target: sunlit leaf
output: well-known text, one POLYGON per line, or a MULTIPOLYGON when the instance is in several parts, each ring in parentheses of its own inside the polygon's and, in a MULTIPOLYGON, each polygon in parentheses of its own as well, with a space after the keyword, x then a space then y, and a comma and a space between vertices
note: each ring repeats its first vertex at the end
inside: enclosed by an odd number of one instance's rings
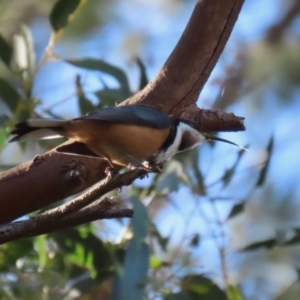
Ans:
POLYGON ((0 270, 1 272, 10 270, 11 266, 15 264, 17 260, 22 258, 25 257, 36 256, 33 249, 33 239, 20 239, 22 240, 15 241, 1 245, 0 250, 0 270))
POLYGON ((64 28, 72 19, 76 10, 84 1, 80 0, 58 0, 54 6, 49 16, 51 25, 55 32, 58 32, 59 30, 64 28))
POLYGON ((163 261, 159 258, 157 256, 151 255, 150 257, 149 264, 149 268, 152 269, 158 269, 163 265, 163 261))
POLYGON ((261 169, 259 177, 257 181, 256 186, 262 186, 265 181, 267 173, 269 167, 272 154, 274 145, 274 137, 272 136, 270 140, 266 150, 267 154, 267 159, 265 163, 263 168, 261 169))
POLYGON ((244 210, 246 202, 245 201, 243 202, 239 203, 233 206, 233 208, 232 208, 230 213, 228 217, 228 219, 230 219, 244 212, 244 210))
POLYGON ((41 235, 36 238, 34 243, 35 245, 35 247, 39 256, 39 266, 40 270, 43 270, 45 267, 47 263, 48 257, 47 255, 46 244, 47 239, 45 235, 41 235))
POLYGON ((113 77, 120 83, 121 87, 125 88, 128 92, 129 90, 129 86, 127 77, 124 71, 119 68, 99 59, 87 58, 83 58, 85 59, 73 59, 67 60, 65 61, 77 67, 93 71, 98 71, 112 76, 113 77))
POLYGON ((145 66, 140 58, 137 58, 137 63, 139 67, 140 71, 140 77, 139 90, 141 90, 147 85, 149 81, 147 77, 146 70, 145 66))
POLYGON ((5 129, 0 127, 0 150, 1 152, 2 147, 5 145, 8 134, 5 129))
POLYGON ((182 283, 182 291, 178 293, 166 295, 163 300, 222 300, 228 300, 225 292, 221 289, 211 280, 207 278, 202 275, 191 275, 183 278, 182 283))
POLYGON ((8 107, 11 111, 12 112, 14 112, 16 109, 20 99, 20 95, 19 94, 8 82, 3 79, 0 78, 0 99, 4 102, 5 102, 8 107))
POLYGON ((12 48, 4 38, 0 35, 0 58, 9 68, 10 66, 10 64, 13 52, 12 48))
POLYGON ((239 290, 236 286, 230 285, 231 286, 227 287, 226 293, 227 293, 228 300, 243 300, 243 296, 242 296, 240 291, 239 290))

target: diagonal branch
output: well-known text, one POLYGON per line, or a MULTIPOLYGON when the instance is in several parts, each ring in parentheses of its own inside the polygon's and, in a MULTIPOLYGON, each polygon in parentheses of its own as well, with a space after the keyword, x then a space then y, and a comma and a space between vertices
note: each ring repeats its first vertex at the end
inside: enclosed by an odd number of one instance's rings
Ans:
POLYGON ((10 223, 0 226, 0 245, 17 239, 37 236, 42 234, 46 234, 65 229, 87 223, 93 221, 102 219, 123 218, 133 218, 133 210, 124 208, 120 209, 113 208, 118 203, 107 198, 96 201, 90 205, 61 219, 50 222, 52 220, 47 218, 52 216, 51 214, 32 217, 27 220, 10 223))
MULTIPOLYGON (((198 109, 195 104, 202 89, 225 46, 232 29, 242 7, 244 0, 198 0, 189 22, 177 45, 164 65, 155 78, 148 84, 146 88, 131 98, 124 102, 124 104, 149 104, 175 116, 183 116, 198 124, 199 129, 205 131, 244 130, 243 119, 223 112, 198 109)), ((105 177, 104 171, 107 166, 105 161, 92 158, 75 156, 58 153, 54 149, 30 161, 4 173, 0 177, 0 224, 4 224, 24 215, 39 209, 82 191, 91 186, 105 177)))

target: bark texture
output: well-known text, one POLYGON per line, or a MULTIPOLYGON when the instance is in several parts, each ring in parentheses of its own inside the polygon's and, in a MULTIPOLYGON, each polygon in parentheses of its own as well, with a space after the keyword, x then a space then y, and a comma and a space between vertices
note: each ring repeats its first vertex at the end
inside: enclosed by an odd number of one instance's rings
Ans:
MULTIPOLYGON (((243 0, 198 0, 190 19, 177 45, 164 65, 154 79, 141 91, 122 103, 122 105, 142 103, 154 106, 169 114, 187 119, 196 123, 201 131, 236 131, 245 130, 243 118, 219 111, 201 109, 196 107, 196 102, 201 91, 225 46, 244 2, 243 0)), ((104 171, 108 164, 104 160, 92 158, 75 156, 58 153, 54 149, 44 154, 36 157, 31 161, 6 172, 0 176, 0 224, 4 224, 24 215, 52 204, 82 191, 106 177, 104 171)), ((82 223, 69 215, 69 223, 73 226, 82 223)), ((40 228, 40 232, 44 233, 54 231, 55 223, 53 228, 40 228)), ((5 231, 6 235, 13 231, 11 226, 9 231, 5 231)), ((94 220, 94 217, 84 219, 85 221, 94 220)))

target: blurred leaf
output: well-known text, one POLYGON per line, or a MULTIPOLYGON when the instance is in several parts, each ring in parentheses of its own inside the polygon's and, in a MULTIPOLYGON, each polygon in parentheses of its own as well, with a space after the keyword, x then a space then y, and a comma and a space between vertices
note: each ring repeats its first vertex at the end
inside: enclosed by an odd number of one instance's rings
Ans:
POLYGON ((140 71, 140 77, 139 90, 141 90, 147 85, 149 81, 147 77, 146 70, 145 66, 140 58, 137 58, 137 63, 139 67, 140 71))
POLYGON ((204 178, 202 173, 199 167, 199 159, 200 151, 196 148, 194 149, 189 151, 189 159, 188 161, 194 176, 195 176, 196 181, 192 188, 194 192, 195 192, 200 195, 206 195, 206 187, 204 182, 204 178))
POLYGON ((227 291, 226 289, 228 300, 243 300, 243 296, 241 294, 238 288, 234 286, 230 285, 231 286, 227 287, 227 291))
POLYGON ((9 271, 11 267, 15 264, 18 259, 26 257, 29 258, 33 256, 37 256, 33 248, 33 239, 23 239, 16 241, 15 241, 1 245, 0 250, 0 272, 9 271))
POLYGON ((260 174, 258 180, 256 184, 256 186, 262 186, 265 181, 266 177, 270 162, 271 156, 273 151, 274 143, 274 137, 272 136, 270 140, 266 150, 267 154, 267 159, 265 163, 263 168, 261 169, 260 174))
POLYGON ((244 201, 242 202, 237 204, 233 206, 233 207, 228 217, 228 220, 243 212, 244 212, 244 208, 246 203, 246 201, 244 201))
POLYGON ((246 251, 262 249, 269 249, 273 248, 278 245, 277 240, 273 238, 271 239, 260 242, 254 243, 240 250, 246 251))
POLYGON ((5 103, 11 111, 12 113, 15 112, 16 109, 20 99, 20 96, 18 92, 7 82, 3 79, 0 78, 0 99, 5 103))
POLYGON ((8 68, 10 68, 10 64, 13 52, 13 51, 12 47, 8 44, 6 40, 0 35, 0 59, 6 64, 8 68))
POLYGON ((100 101, 99 105, 96 107, 101 108, 105 106, 112 106, 119 102, 120 102, 126 99, 131 96, 132 96, 132 94, 129 90, 122 88, 116 89, 112 89, 105 87, 105 88, 95 92, 95 95, 100 101))
MULTIPOLYGON (((49 235, 56 241, 64 255, 66 260, 75 264, 70 275, 71 278, 75 278, 82 275, 83 270, 89 270, 91 276, 96 276, 97 280, 102 281, 113 275, 115 271, 114 262, 122 259, 124 251, 116 246, 108 242, 104 243, 94 234, 91 227, 87 225, 83 225, 88 228, 84 235, 82 235, 82 231, 77 228, 73 228, 49 235), (77 264, 80 268, 76 267, 77 264)), ((79 288, 77 284, 75 288, 79 288)))
POLYGON ((119 279, 115 283, 115 289, 114 287, 115 294, 113 298, 115 300, 143 300, 144 290, 147 283, 147 275, 149 264, 150 248, 144 241, 147 234, 148 227, 150 223, 146 208, 136 197, 132 197, 132 201, 135 213, 132 222, 132 226, 134 235, 128 245, 125 257, 124 270, 119 275, 119 279))
POLYGON ((150 269, 158 269, 163 265, 163 261, 159 258, 156 256, 152 255, 150 256, 149 265, 150 269))
POLYGON ((85 2, 86 1, 80 0, 58 0, 54 6, 51 12, 49 17, 51 25, 55 32, 57 32, 61 29, 62 29, 74 18, 74 14, 76 10, 79 6, 85 2))
POLYGON ((0 152, 4 145, 5 145, 8 134, 5 129, 0 127, 0 152))
POLYGON ((39 269, 42 270, 44 269, 47 263, 48 258, 47 253, 46 246, 46 242, 47 240, 46 235, 42 235, 35 238, 34 242, 35 246, 35 247, 39 256, 39 269))
POLYGON ((169 237, 163 237, 159 231, 158 230, 156 226, 153 222, 151 222, 151 226, 149 228, 149 234, 157 239, 158 242, 162 249, 165 251, 167 250, 167 246, 169 242, 169 237))
POLYGON ((199 246, 200 242, 200 236, 197 232, 192 238, 190 242, 190 246, 192 247, 196 247, 199 246))
POLYGON ((183 183, 190 186, 190 182, 188 177, 182 165, 183 164, 176 160, 172 160, 168 162, 166 167, 164 171, 159 177, 156 187, 157 189, 162 191, 165 193, 169 193, 178 190, 181 183, 183 183))
MULTIPOLYGON (((242 157, 246 152, 244 149, 240 149, 237 156, 236 160, 232 166, 231 168, 225 170, 224 174, 220 180, 223 181, 223 186, 227 186, 230 182, 232 178, 235 173, 237 167, 242 157)), ((248 148, 248 146, 244 147, 247 148, 248 148)))
POLYGON ((76 93, 78 98, 79 106, 81 114, 85 114, 92 111, 95 108, 91 101, 87 98, 86 97, 83 91, 82 86, 79 75, 77 75, 75 85, 76 83, 76 93))
POLYGON ((228 300, 228 299, 224 291, 219 288, 214 282, 207 278, 202 275, 190 275, 183 278, 182 283, 182 291, 178 293, 174 294, 170 294, 164 297, 164 300, 228 300))
POLYGON ((127 77, 124 71, 119 68, 99 59, 87 58, 83 58, 85 59, 73 59, 67 60, 65 61, 77 67, 89 70, 102 72, 106 74, 108 74, 115 78, 126 91, 130 91, 127 77))

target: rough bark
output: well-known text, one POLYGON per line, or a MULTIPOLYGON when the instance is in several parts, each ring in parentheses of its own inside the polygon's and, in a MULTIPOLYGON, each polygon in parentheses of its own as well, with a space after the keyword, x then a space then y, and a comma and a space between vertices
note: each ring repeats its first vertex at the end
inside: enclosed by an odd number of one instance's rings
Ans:
MULTIPOLYGON (((174 50, 156 77, 150 82, 146 88, 126 101, 121 105, 141 103, 155 106, 170 114, 186 118, 197 123, 199 128, 204 131, 237 131, 245 129, 242 118, 219 111, 204 110, 197 108, 195 104, 202 89, 225 46, 242 6, 244 0, 198 0, 189 22, 183 34, 174 50)), ((0 224, 4 224, 21 216, 54 203, 84 190, 105 177, 104 171, 107 166, 106 162, 98 159, 75 156, 58 153, 54 149, 1 175, 0 180, 0 224)))

